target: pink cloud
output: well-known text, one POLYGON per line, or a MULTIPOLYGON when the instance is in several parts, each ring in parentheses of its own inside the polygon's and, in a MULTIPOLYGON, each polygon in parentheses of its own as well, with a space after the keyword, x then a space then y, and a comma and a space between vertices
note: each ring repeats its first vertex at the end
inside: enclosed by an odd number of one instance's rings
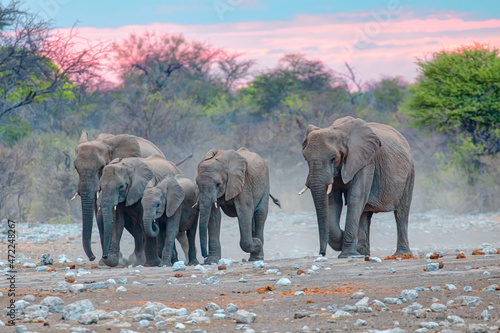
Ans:
POLYGON ((205 41, 217 47, 223 48, 231 52, 245 53, 245 57, 255 59, 260 69, 274 67, 279 59, 286 53, 293 52, 305 53, 310 58, 323 60, 331 69, 344 72, 344 62, 348 61, 365 80, 376 79, 383 75, 392 76, 399 75, 409 81, 413 81, 417 74, 415 62, 416 57, 422 58, 427 54, 443 49, 452 49, 464 44, 470 44, 474 42, 488 43, 492 46, 500 47, 500 35, 498 31, 500 20, 466 21, 462 18, 463 14, 450 12, 433 13, 431 18, 416 18, 412 12, 405 12, 395 18, 377 23, 372 13, 353 14, 349 13, 318 15, 300 15, 289 21, 261 21, 204 25, 183 25, 171 23, 154 23, 142 26, 133 25, 116 28, 99 28, 83 27, 79 29, 79 35, 92 41, 101 40, 117 41, 126 38, 132 33, 140 34, 146 31, 153 31, 174 34, 182 34, 189 40, 205 41))

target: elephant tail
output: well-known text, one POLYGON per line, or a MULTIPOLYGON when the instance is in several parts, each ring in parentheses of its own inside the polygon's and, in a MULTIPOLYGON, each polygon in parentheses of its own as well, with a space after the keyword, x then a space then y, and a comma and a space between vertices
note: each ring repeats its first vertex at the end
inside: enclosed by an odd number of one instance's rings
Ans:
POLYGON ((189 154, 181 160, 174 164, 177 166, 181 165, 182 164, 189 159, 193 157, 193 154, 191 153, 189 154))
POLYGON ((269 195, 270 197, 274 203, 275 204, 280 208, 282 208, 281 205, 280 201, 277 198, 273 197, 270 193, 269 195))

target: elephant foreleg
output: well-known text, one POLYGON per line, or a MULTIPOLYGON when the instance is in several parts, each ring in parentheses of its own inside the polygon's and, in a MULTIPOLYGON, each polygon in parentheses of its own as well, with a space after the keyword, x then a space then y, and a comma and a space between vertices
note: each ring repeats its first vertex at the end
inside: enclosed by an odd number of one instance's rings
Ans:
POLYGON ((182 215, 178 212, 171 217, 167 218, 166 227, 166 235, 165 244, 162 255, 161 264, 163 266, 172 266, 172 255, 175 248, 175 239, 179 233, 180 215, 182 215))
POLYGON ((364 212, 360 218, 358 232, 358 245, 357 249, 360 254, 365 255, 370 255, 370 242, 369 235, 370 231, 371 219, 373 215, 373 212, 364 212))
MULTIPOLYGON (((253 233, 252 231, 253 225, 254 214, 252 205, 244 202, 240 199, 241 200, 235 200, 235 205, 239 224, 240 234, 240 246, 243 251, 249 253, 252 260, 259 260, 255 258, 263 257, 262 250, 262 241, 256 237, 252 237, 253 233)), ((259 231, 257 231, 257 220, 256 223, 256 236, 259 231)), ((263 230, 263 225, 262 221, 258 222, 261 224, 263 230)))
POLYGON ((138 222, 133 219, 128 215, 124 223, 126 228, 134 238, 134 244, 135 246, 134 251, 129 257, 129 263, 135 266, 139 265, 143 265, 146 263, 145 248, 145 237, 142 228, 138 222))
POLYGON ((208 255, 204 263, 206 264, 217 263, 221 258, 220 231, 221 221, 221 213, 220 208, 212 208, 211 211, 208 225, 209 251, 208 255))
POLYGON ((188 257, 189 259, 188 264, 191 265, 197 265, 198 261, 196 257, 196 248, 195 244, 196 236, 196 232, 198 224, 198 214, 197 212, 191 224, 190 228, 186 232, 189 245, 189 250, 188 257))
POLYGON ((181 231, 177 234, 176 238, 180 245, 185 256, 186 261, 187 261, 189 254, 189 243, 188 238, 186 234, 186 232, 181 231))
POLYGON ((339 189, 334 189, 330 195, 329 198, 330 222, 329 220, 329 234, 328 243, 333 250, 338 251, 342 251, 343 232, 340 227, 340 221, 342 209, 343 202, 342 197, 342 191, 339 189))
POLYGON ((264 228, 268 213, 268 200, 265 201, 262 206, 258 208, 254 214, 253 221, 253 232, 252 236, 255 243, 255 239, 259 239, 261 244, 260 249, 257 253, 251 253, 249 260, 250 261, 264 260, 263 246, 264 242, 264 228))

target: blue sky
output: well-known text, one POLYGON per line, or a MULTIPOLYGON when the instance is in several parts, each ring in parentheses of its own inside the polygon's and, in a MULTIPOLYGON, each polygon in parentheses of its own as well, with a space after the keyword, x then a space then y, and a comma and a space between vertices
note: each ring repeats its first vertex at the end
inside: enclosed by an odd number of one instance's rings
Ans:
POLYGON ((363 0, 351 1, 315 0, 306 1, 288 0, 265 1, 261 0, 149 0, 145 1, 129 0, 103 0, 99 1, 91 0, 84 1, 74 0, 30 0, 25 3, 33 10, 53 19, 57 27, 70 27, 77 21, 77 26, 104 27, 118 27, 126 25, 144 25, 156 22, 167 22, 187 25, 198 24, 216 24, 222 22, 230 23, 256 21, 284 21, 291 20, 295 15, 312 14, 327 14, 369 12, 395 4, 399 4, 406 9, 421 15, 443 11, 454 11, 466 14, 466 19, 477 19, 500 18, 500 1, 496 0, 466 1, 454 0, 437 1, 421 0, 417 1, 401 0, 377 1, 363 0))
POLYGON ((149 0, 145 1, 119 0, 28 0, 25 4, 46 19, 52 19, 55 26, 62 31, 76 24, 80 36, 90 41, 108 41, 119 42, 133 34, 141 34, 147 31, 162 34, 181 34, 188 40, 207 42, 230 53, 237 53, 256 62, 255 68, 259 70, 275 67, 286 53, 302 53, 308 58, 322 61, 334 71, 345 72, 345 61, 356 69, 359 76, 366 82, 386 76, 400 76, 411 83, 418 75, 416 59, 425 57, 444 49, 449 50, 476 42, 500 48, 500 0, 461 1, 365 0, 356 1, 316 0, 303 1, 291 0, 149 0))

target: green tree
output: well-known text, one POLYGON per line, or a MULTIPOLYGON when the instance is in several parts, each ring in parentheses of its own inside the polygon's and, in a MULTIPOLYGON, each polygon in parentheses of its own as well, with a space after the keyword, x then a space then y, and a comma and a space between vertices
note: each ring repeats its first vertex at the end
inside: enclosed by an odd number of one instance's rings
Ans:
POLYGON ((477 182, 477 175, 483 171, 482 156, 493 156, 500 151, 500 61, 498 49, 476 43, 470 46, 463 46, 452 51, 445 51, 435 52, 430 59, 419 59, 417 63, 419 67, 420 74, 415 85, 409 87, 412 96, 405 105, 405 110, 409 116, 413 118, 413 126, 443 133, 449 136, 449 147, 452 152, 452 161, 461 167, 467 172, 470 186, 477 182))

